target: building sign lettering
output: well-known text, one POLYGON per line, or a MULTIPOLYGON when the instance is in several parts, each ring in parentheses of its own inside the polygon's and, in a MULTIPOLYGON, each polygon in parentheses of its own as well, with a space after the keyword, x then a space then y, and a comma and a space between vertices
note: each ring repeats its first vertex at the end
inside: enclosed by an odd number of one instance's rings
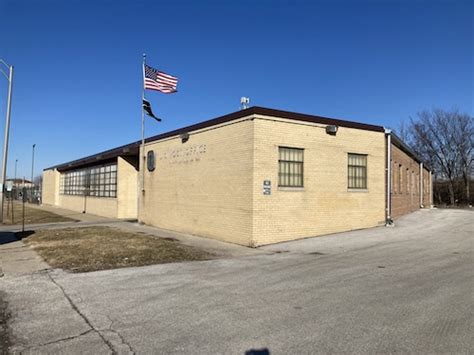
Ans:
POLYGON ((156 159, 159 159, 161 161, 167 161, 172 164, 179 164, 196 162, 200 161, 202 155, 207 152, 207 144, 198 144, 197 145, 185 146, 177 148, 171 149, 158 153, 156 159))

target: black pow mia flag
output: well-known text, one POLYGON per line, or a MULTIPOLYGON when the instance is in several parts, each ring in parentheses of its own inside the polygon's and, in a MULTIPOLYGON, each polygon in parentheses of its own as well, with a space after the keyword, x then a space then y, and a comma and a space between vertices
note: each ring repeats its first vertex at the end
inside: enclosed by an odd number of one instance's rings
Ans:
POLYGON ((158 121, 161 121, 161 119, 155 116, 153 113, 150 102, 145 99, 143 99, 142 106, 143 109, 147 115, 153 118, 158 121))

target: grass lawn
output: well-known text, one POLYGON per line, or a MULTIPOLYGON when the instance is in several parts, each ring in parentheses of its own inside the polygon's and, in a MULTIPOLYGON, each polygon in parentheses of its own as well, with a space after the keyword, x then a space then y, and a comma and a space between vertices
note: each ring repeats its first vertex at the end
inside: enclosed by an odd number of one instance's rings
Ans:
MULTIPOLYGON (((25 204, 25 224, 39 224, 44 223, 65 222, 76 221, 70 218, 58 215, 51 212, 47 211, 37 208, 29 207, 28 204, 25 204)), ((5 202, 4 209, 4 216, 3 225, 9 225, 16 224, 14 225, 22 224, 22 203, 16 202, 15 201, 12 214, 11 205, 9 207, 5 202), (14 217, 14 220, 11 218, 14 217)))
POLYGON ((54 268, 60 268, 74 272, 85 272, 135 266, 140 266, 164 263, 203 260, 213 259, 213 255, 203 250, 183 245, 176 241, 154 237, 146 234, 129 232, 109 227, 84 227, 82 228, 69 228, 50 230, 40 230, 23 240, 28 245, 35 249, 48 264, 54 268))

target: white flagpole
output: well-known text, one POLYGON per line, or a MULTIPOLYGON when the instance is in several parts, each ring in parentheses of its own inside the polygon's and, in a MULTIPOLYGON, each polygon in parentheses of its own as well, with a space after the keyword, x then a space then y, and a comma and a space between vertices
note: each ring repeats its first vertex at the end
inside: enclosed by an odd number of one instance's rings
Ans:
POLYGON ((145 152, 145 117, 143 107, 143 101, 145 98, 145 73, 146 55, 147 54, 143 53, 143 82, 142 99, 141 108, 142 106, 141 131, 141 158, 142 162, 141 183, 141 193, 143 196, 145 192, 144 177, 145 165, 146 161, 145 152))

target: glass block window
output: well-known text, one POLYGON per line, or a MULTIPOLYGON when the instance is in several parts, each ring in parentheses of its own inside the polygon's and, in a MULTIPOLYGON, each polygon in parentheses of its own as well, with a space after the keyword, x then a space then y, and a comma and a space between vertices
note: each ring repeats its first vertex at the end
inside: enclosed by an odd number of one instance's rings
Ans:
POLYGON ((304 150, 299 148, 279 147, 279 182, 278 186, 283 187, 303 187, 303 166, 304 162, 303 157, 304 150))
POLYGON ((67 195, 75 195, 101 197, 116 197, 117 191, 117 167, 116 163, 101 165, 65 172, 61 174, 60 193, 67 195))
POLYGON ((350 153, 348 155, 348 189, 367 189, 367 155, 350 153))

